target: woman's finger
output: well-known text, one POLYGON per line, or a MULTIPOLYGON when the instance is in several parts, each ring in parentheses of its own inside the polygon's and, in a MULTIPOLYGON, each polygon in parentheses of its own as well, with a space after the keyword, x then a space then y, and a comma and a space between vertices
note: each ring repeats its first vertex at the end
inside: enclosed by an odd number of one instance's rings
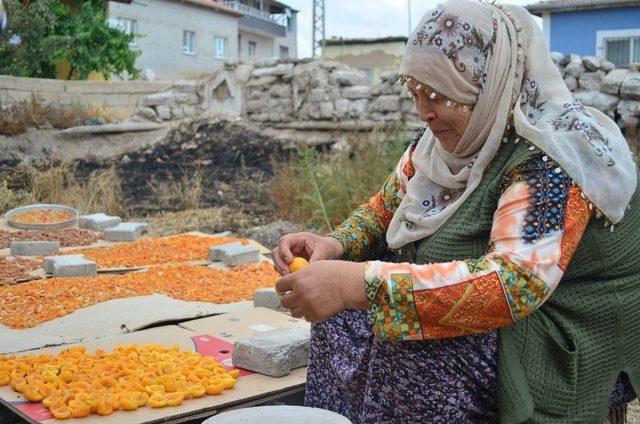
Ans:
POLYGON ((281 296, 285 295, 288 292, 292 290, 293 282, 294 278, 292 274, 289 274, 278 280, 275 285, 276 292, 281 296))
POLYGON ((274 266, 277 272, 284 276, 290 273, 289 267, 287 263, 285 263, 280 252, 280 248, 276 248, 271 252, 271 256, 274 263, 274 266))
POLYGON ((292 309, 300 306, 297 298, 293 292, 290 292, 286 294, 281 296, 280 301, 281 305, 285 308, 291 310, 292 309))
POLYGON ((278 242, 278 247, 280 254, 280 256, 285 263, 288 264, 293 260, 293 255, 291 251, 291 247, 295 242, 292 236, 287 235, 280 238, 278 242))

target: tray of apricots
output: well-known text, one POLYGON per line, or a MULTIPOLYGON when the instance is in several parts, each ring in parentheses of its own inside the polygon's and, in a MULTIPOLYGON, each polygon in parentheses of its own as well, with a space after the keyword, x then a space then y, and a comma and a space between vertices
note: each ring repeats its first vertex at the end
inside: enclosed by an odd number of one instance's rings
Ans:
POLYGON ((60 229, 72 226, 76 223, 79 214, 78 210, 64 205, 48 204, 35 204, 16 208, 4 213, 9 226, 25 230, 47 230, 60 229))
POLYGON ((191 399, 220 394, 224 391, 234 389, 240 371, 236 369, 228 370, 213 358, 175 345, 168 347, 157 344, 140 345, 116 345, 111 352, 99 349, 92 352, 81 346, 64 349, 59 354, 43 353, 32 355, 18 355, 0 356, 0 386, 8 386, 30 402, 41 402, 55 420, 111 415, 116 411, 133 411, 143 408, 166 408, 177 407, 191 399))

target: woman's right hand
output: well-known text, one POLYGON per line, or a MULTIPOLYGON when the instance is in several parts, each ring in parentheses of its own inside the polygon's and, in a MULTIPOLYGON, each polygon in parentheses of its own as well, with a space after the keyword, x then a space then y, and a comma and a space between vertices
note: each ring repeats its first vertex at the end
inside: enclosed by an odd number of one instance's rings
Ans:
POLYGON ((334 260, 341 259, 344 253, 342 245, 338 240, 332 237, 325 237, 315 234, 307 232, 302 232, 285 235, 278 242, 278 247, 273 250, 271 254, 276 270, 283 276, 290 273, 289 265, 294 257, 302 257, 312 262, 322 260, 334 260))

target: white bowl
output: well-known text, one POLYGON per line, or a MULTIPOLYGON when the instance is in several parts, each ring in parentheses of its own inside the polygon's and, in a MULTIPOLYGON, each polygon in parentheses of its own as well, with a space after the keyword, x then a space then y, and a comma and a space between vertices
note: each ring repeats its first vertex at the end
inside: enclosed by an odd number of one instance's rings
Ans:
POLYGON ((350 420, 339 414, 326 410, 300 406, 279 405, 275 406, 262 406, 229 411, 212 417, 204 421, 202 424, 230 424, 253 423, 268 424, 272 423, 283 424, 291 423, 302 424, 351 424, 350 420))

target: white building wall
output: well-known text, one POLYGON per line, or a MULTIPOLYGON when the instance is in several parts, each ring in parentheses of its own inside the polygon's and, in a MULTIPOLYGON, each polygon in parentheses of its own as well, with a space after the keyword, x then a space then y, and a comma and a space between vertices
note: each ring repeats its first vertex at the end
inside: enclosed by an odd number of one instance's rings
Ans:
POLYGON ((287 37, 279 37, 274 40, 275 45, 275 49, 274 51, 275 55, 279 55, 279 50, 280 46, 288 47, 289 51, 289 58, 297 58, 297 14, 293 14, 292 22, 291 23, 290 28, 287 29, 287 37))
POLYGON ((163 80, 170 80, 196 78, 220 68, 226 59, 214 59, 214 36, 228 37, 228 59, 237 59, 238 25, 238 17, 220 13, 215 10, 170 0, 146 0, 143 2, 134 2, 128 5, 123 3, 109 2, 109 19, 125 18, 136 20, 137 32, 143 35, 136 40, 135 48, 143 53, 137 59, 136 66, 143 70, 150 68, 163 80), (196 32, 195 54, 191 55, 183 52, 183 34, 185 30, 196 32))
POLYGON ((256 61, 277 57, 278 52, 274 50, 274 39, 262 36, 242 30, 240 30, 238 39, 241 44, 240 49, 240 59, 247 62, 256 61), (255 57, 251 58, 249 55, 249 42, 256 42, 256 52, 255 57))

